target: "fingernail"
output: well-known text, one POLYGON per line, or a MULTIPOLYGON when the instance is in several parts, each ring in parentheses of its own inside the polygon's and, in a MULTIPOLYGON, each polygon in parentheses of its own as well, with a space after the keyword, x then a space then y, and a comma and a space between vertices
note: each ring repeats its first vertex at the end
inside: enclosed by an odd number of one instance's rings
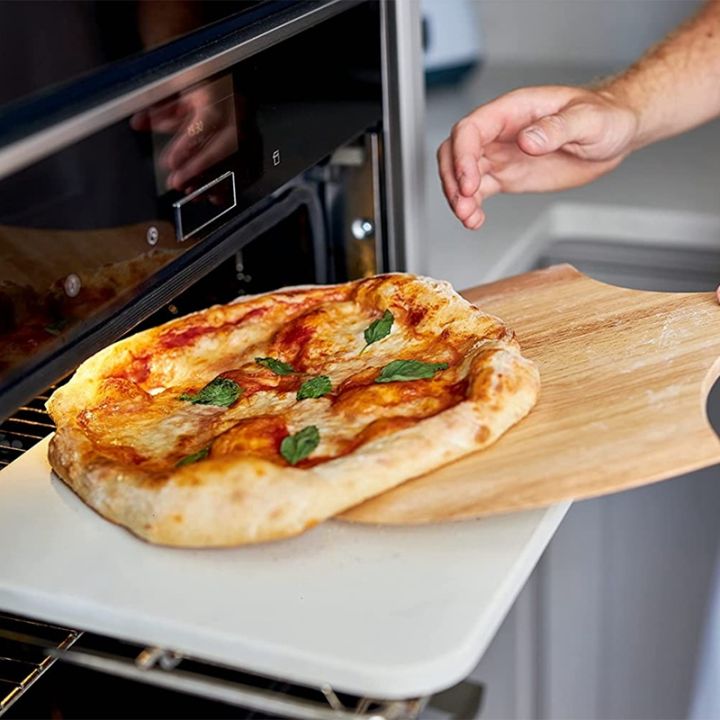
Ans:
POLYGON ((545 134, 542 129, 536 126, 530 126, 522 132, 528 137, 529 137, 532 142, 538 145, 543 145, 547 142, 547 138, 545 134))

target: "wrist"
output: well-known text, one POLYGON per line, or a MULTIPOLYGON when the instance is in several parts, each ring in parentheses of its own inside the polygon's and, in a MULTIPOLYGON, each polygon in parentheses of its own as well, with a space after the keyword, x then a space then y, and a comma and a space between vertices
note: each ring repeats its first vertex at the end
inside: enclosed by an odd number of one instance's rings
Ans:
POLYGON ((614 106, 618 111, 630 116, 632 120, 633 130, 628 140, 627 154, 642 148, 656 140, 650 121, 645 110, 647 105, 625 75, 621 75, 601 84, 594 89, 604 100, 614 106))

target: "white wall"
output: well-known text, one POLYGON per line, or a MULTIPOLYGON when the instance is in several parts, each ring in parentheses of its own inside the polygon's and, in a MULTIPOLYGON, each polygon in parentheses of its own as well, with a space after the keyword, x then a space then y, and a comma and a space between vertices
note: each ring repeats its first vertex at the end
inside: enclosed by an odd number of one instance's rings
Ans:
POLYGON ((657 40, 695 11, 700 3, 696 0, 472 0, 480 25, 487 60, 493 63, 522 64, 567 64, 621 67, 631 62, 657 40))

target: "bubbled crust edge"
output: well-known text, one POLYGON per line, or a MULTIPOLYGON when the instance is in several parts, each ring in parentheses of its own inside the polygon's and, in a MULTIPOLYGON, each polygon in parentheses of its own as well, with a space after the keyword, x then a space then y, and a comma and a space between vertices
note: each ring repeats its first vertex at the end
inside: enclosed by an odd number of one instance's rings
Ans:
MULTIPOLYGON (((159 482, 138 468, 97 457, 90 442, 73 420, 80 408, 74 401, 74 382, 82 382, 87 372, 75 376, 52 397, 47 405, 58 428, 49 445, 49 460, 56 473, 81 499, 107 519, 125 527, 139 537, 156 544, 186 547, 236 546, 293 536, 382 492, 488 446, 532 410, 541 386, 536 364, 522 356, 514 334, 499 320, 483 313, 459 296, 446 282, 416 276, 415 281, 449 304, 454 321, 468 323, 491 319, 501 331, 498 339, 479 339, 472 353, 468 399, 411 427, 367 443, 350 454, 304 470, 280 466, 258 458, 220 458, 179 468, 159 482)), ((112 345, 83 364, 92 374, 101 373, 104 364, 112 359, 112 345)), ((268 295, 281 295, 292 287, 268 295)), ((317 294, 317 286, 306 289, 317 294)), ((328 296, 336 286, 328 286, 328 296)), ((88 394, 77 393, 78 400, 88 394)))

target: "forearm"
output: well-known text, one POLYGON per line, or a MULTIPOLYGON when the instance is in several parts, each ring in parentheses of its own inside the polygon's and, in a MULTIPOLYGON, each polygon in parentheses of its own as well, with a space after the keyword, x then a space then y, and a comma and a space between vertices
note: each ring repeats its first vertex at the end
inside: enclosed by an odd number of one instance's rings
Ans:
POLYGON ((697 126, 720 115, 720 0, 709 0, 699 12, 646 54, 626 71, 602 84, 599 89, 630 107, 637 114, 638 130, 633 146, 637 148, 677 134, 697 126))

